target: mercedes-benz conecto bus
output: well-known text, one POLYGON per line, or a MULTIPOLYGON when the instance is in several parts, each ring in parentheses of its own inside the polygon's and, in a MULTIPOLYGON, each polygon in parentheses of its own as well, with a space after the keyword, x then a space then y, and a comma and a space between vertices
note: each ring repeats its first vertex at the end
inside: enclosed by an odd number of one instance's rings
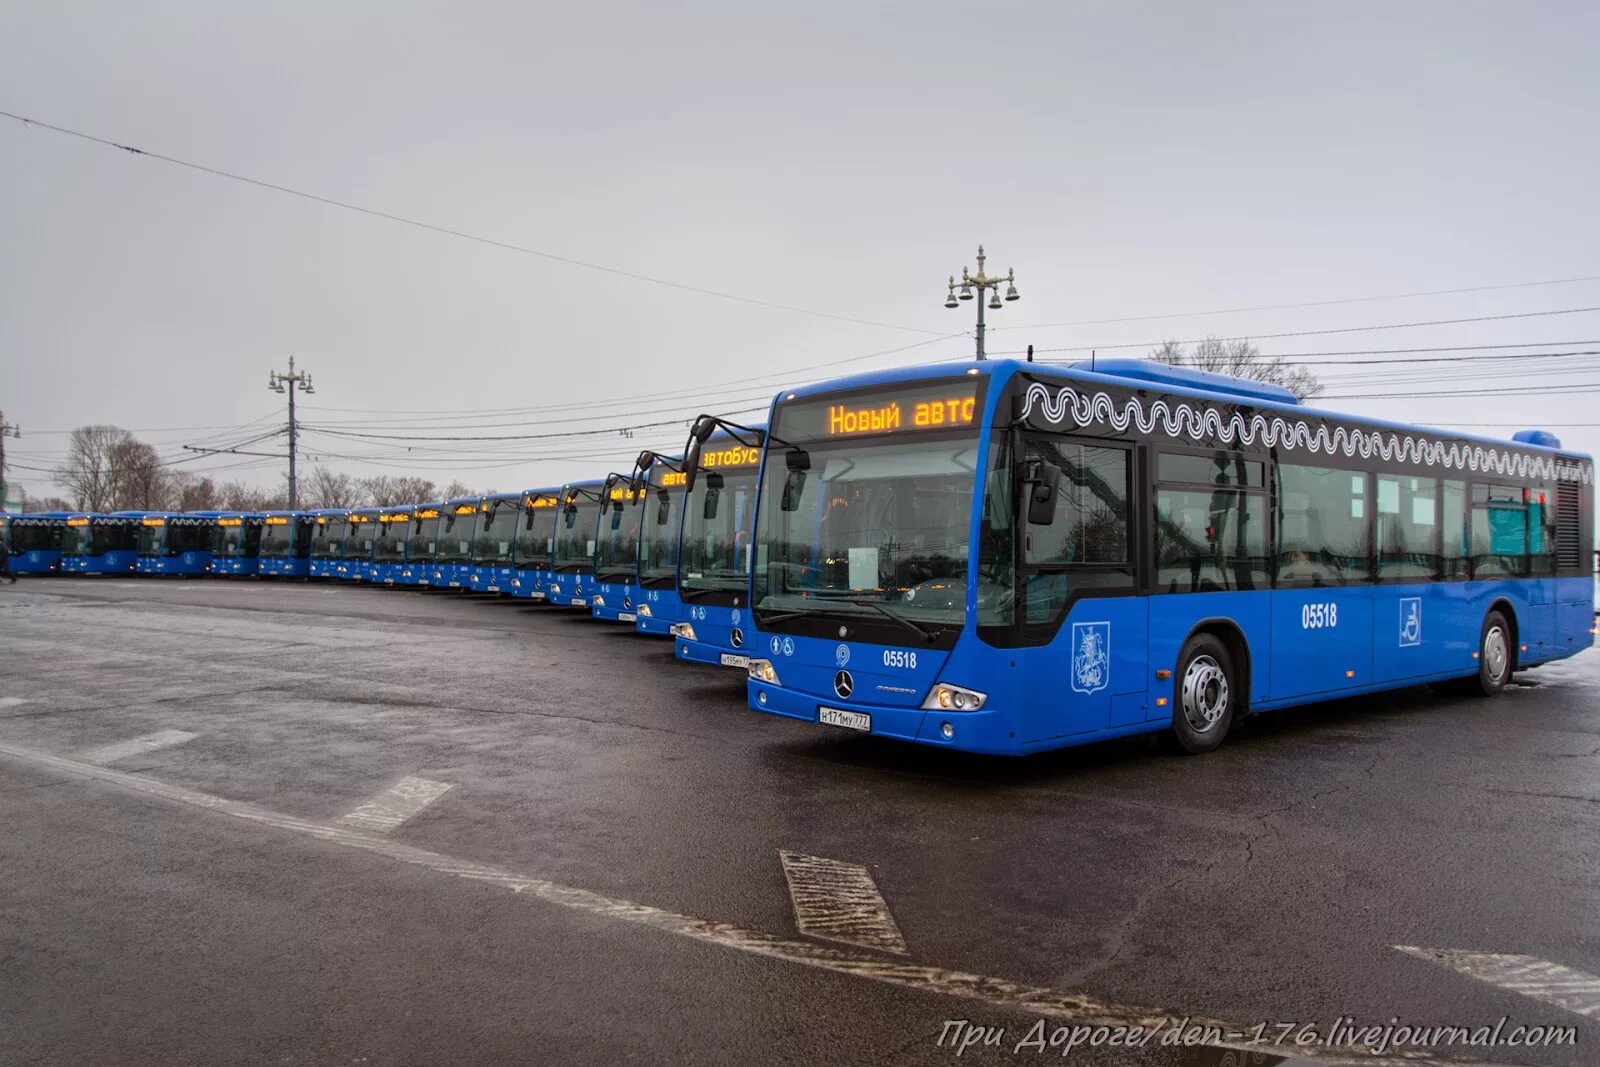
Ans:
POLYGON ((521 513, 513 548, 511 592, 514 597, 545 601, 555 580, 556 532, 562 517, 562 487, 548 487, 543 489, 527 490, 522 494, 521 513))
POLYGON ((1502 689, 1514 672, 1588 648, 1593 641, 1593 462, 1538 430, 1500 441, 1312 410, 1276 387, 1131 359, 1057 369, 1006 360, 863 376, 795 389, 774 400, 760 483, 752 593, 758 655, 748 666, 751 708, 842 729, 983 752, 1019 754, 1121 735, 1165 731, 1188 752, 1213 749, 1245 713, 1424 683, 1446 683, 1486 695, 1502 689))
POLYGON ((137 535, 138 557, 135 568, 137 574, 194 576, 208 573, 212 565, 212 553, 216 527, 214 517, 204 513, 152 512, 141 515, 137 535))
POLYGON ((498 594, 508 596, 513 593, 513 554, 520 521, 523 517, 521 493, 504 493, 485 497, 479 503, 479 514, 466 573, 467 588, 473 592, 498 594))
POLYGON ((403 506, 395 505, 380 510, 372 557, 371 573, 374 584, 395 585, 405 565, 409 542, 416 519, 416 507, 409 505, 403 506))
POLYGON ((340 576, 339 567, 343 557, 345 539, 349 528, 348 509, 321 509, 312 513, 313 523, 308 566, 308 575, 313 578, 335 578, 340 576))
POLYGON ((139 512, 113 515, 77 513, 67 516, 62 551, 62 572, 76 574, 125 574, 136 571, 138 552, 139 512))
POLYGON ((646 492, 642 485, 635 488, 630 477, 614 473, 607 477, 601 492, 602 501, 594 557, 594 578, 589 592, 590 610, 595 617, 607 621, 635 624, 637 618, 635 606, 638 593, 638 556, 642 511, 637 505, 646 492))
POLYGON ((384 531, 384 525, 380 520, 386 509, 381 508, 361 508, 350 511, 347 518, 348 528, 344 543, 344 548, 337 570, 337 576, 346 580, 368 583, 375 582, 377 573, 375 555, 380 537, 384 531))
POLYGON ((433 563, 444 506, 442 501, 419 504, 407 509, 393 509, 397 511, 409 511, 412 519, 400 536, 401 557, 391 573, 394 585, 427 587, 431 584, 433 563))
POLYGON ((216 527, 213 538, 212 573, 218 575, 240 576, 257 574, 259 567, 259 549, 263 526, 263 515, 259 513, 218 513, 215 519, 216 527))
POLYGON ((679 620, 681 605, 677 589, 677 562, 687 481, 681 458, 644 452, 636 460, 635 485, 645 490, 637 506, 641 509, 635 608, 637 632, 670 637, 671 626, 679 620))
POLYGON ((61 572, 63 544, 68 532, 67 522, 69 512, 40 512, 6 516, 5 529, 6 541, 11 554, 10 567, 14 575, 55 574, 61 572))
POLYGON ((750 655, 749 638, 753 632, 748 602, 756 488, 765 428, 741 426, 703 415, 696 423, 697 434, 691 436, 691 451, 697 436, 704 435, 698 450, 698 467, 689 470, 689 485, 680 538, 677 589, 681 604, 679 621, 672 626, 676 656, 681 660, 746 669, 750 655))
POLYGON ((594 558, 597 544, 604 480, 566 484, 561 490, 559 511, 556 520, 553 571, 545 591, 547 601, 553 605, 587 608, 594 576, 594 558))
POLYGON ((259 552, 259 573, 264 576, 294 577, 307 578, 310 572, 310 557, 313 534, 317 526, 315 513, 299 511, 272 511, 264 514, 259 552))
POLYGON ((429 582, 432 587, 451 589, 470 589, 471 560, 480 511, 480 500, 476 498, 458 498, 446 502, 441 511, 429 582))

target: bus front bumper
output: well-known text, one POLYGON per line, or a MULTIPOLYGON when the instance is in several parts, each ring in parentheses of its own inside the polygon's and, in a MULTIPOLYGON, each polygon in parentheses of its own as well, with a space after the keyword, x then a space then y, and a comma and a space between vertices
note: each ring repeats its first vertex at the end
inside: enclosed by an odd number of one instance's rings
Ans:
POLYGON ((854 701, 833 700, 750 679, 747 684, 748 705, 751 710, 808 722, 843 733, 856 732, 934 746, 978 753, 1016 755, 1022 751, 1014 735, 1015 725, 1013 718, 1001 711, 955 712, 932 711, 915 708, 878 706, 854 701), (856 731, 846 727, 822 724, 820 715, 823 707, 867 716, 867 728, 856 731))

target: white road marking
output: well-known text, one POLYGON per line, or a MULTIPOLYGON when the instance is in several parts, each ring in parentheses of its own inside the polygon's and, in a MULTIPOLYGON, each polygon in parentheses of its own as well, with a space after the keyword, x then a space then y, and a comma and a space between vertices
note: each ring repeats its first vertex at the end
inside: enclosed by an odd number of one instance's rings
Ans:
POLYGON ((338 820, 341 825, 382 833, 390 832, 426 808, 452 788, 451 784, 408 776, 392 787, 338 820))
POLYGON ((1471 977, 1564 1009, 1584 1017, 1600 1017, 1600 978, 1529 955, 1493 953, 1396 945, 1397 950, 1460 972, 1471 977))
MULTIPOLYGON (((358 830, 296 817, 109 768, 0 743, 0 754, 77 777, 116 785, 142 794, 366 852, 411 865, 516 892, 555 905, 750 954, 913 990, 967 999, 1007 1011, 1085 1025, 1171 1027, 1177 1017, 1196 1027, 1215 1027, 1226 1036, 1206 1044, 1250 1052, 1262 1052, 1262 1046, 1238 1038, 1247 1028, 1194 1014, 1105 1002, 1090 996, 961 971, 864 956, 619 899, 473 861, 458 859, 358 830)), ((1296 1056, 1329 1064, 1390 1065, 1455 1063, 1426 1054, 1377 1053, 1363 1045, 1296 1049, 1296 1056)))
POLYGON ((779 853, 790 892, 798 929, 807 935, 900 954, 908 953, 906 943, 870 873, 862 866, 780 849, 779 853))
POLYGON ((0 697, 0 709, 9 708, 30 702, 27 698, 13 697, 0 697))
POLYGON ((164 748, 186 743, 199 735, 179 730, 165 730, 157 733, 89 750, 78 754, 77 759, 85 763, 100 765, 164 748))

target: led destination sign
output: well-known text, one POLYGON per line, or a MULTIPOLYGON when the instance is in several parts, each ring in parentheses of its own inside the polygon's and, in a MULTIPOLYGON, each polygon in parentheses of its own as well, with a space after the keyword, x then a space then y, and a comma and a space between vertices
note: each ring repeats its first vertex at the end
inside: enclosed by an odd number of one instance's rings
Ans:
POLYGON ((806 399, 781 405, 778 413, 783 425, 778 436, 830 439, 964 428, 976 425, 981 417, 980 381, 970 379, 890 386, 878 391, 837 398, 806 399))

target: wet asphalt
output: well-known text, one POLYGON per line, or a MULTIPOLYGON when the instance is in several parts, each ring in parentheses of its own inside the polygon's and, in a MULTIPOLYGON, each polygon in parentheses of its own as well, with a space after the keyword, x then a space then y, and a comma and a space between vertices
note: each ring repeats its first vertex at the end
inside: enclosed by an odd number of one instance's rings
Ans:
MULTIPOLYGON (((545 899, 150 793, 44 762, 175 729, 194 739, 114 761, 115 771, 325 826, 410 775, 449 784, 450 791, 387 836, 406 846, 740 931, 804 943, 778 854, 787 849, 868 869, 908 946, 904 962, 1087 996, 1102 1004, 1241 1024, 1363 1022, 1576 1026, 1578 1047, 1437 1051, 1444 1060, 1543 1064, 1600 1062, 1600 1012, 1581 1013, 1399 953, 1393 945, 1523 954, 1600 976, 1600 653, 1527 672, 1500 698, 1478 701, 1419 689, 1256 716, 1210 756, 1179 758, 1136 739, 1010 762, 926 750, 747 712, 741 673, 675 663, 667 643, 561 610, 447 594, 255 580, 58 579, 0 588, 0 758, 0 1063, 923 1063, 956 1059, 938 1040, 951 1019, 1005 1030, 1004 1041, 970 1049, 959 1061, 1025 1063, 1061 1052, 1014 1048, 1038 1017, 1023 1004, 983 1002, 922 978, 897 984, 793 961, 545 899)), ((1074 1050, 1076 1063, 1223 1063, 1226 1051, 1074 1050)))

